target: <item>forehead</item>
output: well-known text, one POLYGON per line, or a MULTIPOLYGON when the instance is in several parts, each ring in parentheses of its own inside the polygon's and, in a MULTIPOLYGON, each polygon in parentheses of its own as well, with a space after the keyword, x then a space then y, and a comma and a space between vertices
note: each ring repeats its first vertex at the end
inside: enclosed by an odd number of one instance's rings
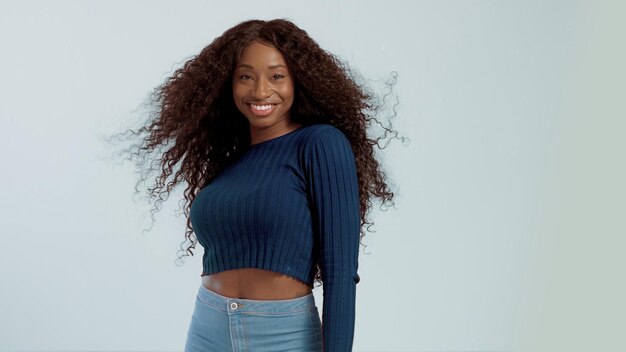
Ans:
POLYGON ((236 66, 243 65, 247 65, 256 68, 265 68, 271 66, 282 65, 286 66, 286 62, 282 54, 275 48, 271 46, 257 42, 253 42, 244 48, 238 61, 236 66))

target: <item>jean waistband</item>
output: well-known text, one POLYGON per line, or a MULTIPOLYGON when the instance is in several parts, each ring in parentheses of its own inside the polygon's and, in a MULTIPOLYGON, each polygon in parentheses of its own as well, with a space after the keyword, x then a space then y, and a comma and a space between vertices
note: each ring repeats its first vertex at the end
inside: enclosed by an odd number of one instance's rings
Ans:
POLYGON ((257 313, 276 314, 292 313, 310 310, 316 307, 314 296, 312 292, 304 296, 291 299, 265 300, 258 300, 235 298, 227 297, 219 294, 201 285, 197 296, 202 302, 220 310, 233 314, 257 313))

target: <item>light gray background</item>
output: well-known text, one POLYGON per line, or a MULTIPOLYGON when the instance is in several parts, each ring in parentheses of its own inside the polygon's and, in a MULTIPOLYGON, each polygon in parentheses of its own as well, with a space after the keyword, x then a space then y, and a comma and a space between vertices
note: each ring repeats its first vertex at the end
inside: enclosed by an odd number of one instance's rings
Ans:
MULTIPOLYGON (((150 233, 140 234, 150 224, 149 205, 133 199, 135 176, 132 165, 114 165, 97 135, 123 129, 136 119, 135 109, 150 90, 229 27, 247 19, 284 17, 293 20, 328 50, 340 56, 367 78, 385 80, 393 70, 399 73, 396 91, 400 101, 393 127, 412 142, 404 147, 397 140, 379 154, 397 192, 396 209, 372 212, 376 232, 365 236, 366 250, 361 252, 354 351, 609 351, 626 345, 618 336, 625 326, 624 237, 625 186, 624 143, 624 61, 624 6, 617 2, 577 1, 281 1, 0 1, 0 145, 2 193, 0 202, 0 351, 182 351, 200 279, 202 248, 180 268, 173 264, 183 237, 185 220, 177 211, 182 189, 170 195, 150 233)), ((314 289, 320 308, 322 290, 314 289)))

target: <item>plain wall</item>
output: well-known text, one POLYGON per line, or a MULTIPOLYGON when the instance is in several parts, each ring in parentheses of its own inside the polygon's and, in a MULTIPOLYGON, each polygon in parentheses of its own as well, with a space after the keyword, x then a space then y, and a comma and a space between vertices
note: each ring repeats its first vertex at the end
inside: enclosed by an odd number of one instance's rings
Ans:
MULTIPOLYGON (((572 1, 246 1, 0 1, 0 179, 4 188, 0 203, 0 351, 182 351, 200 280, 202 247, 180 267, 175 265, 187 221, 178 212, 183 189, 179 186, 164 204, 151 231, 150 208, 133 194, 137 176, 132 164, 116 164, 100 136, 125 128, 137 119, 137 108, 149 91, 226 29, 246 19, 288 18, 307 31, 322 47, 344 59, 378 87, 396 70, 398 77, 394 92, 400 100, 392 126, 411 143, 393 142, 379 153, 395 194, 396 209, 371 212, 375 231, 365 237, 360 259, 354 351, 604 351, 625 348, 618 336, 625 323, 624 234, 625 186, 624 98, 624 6, 616 2, 572 1)), ((322 306, 321 288, 314 289, 317 305, 322 306)))

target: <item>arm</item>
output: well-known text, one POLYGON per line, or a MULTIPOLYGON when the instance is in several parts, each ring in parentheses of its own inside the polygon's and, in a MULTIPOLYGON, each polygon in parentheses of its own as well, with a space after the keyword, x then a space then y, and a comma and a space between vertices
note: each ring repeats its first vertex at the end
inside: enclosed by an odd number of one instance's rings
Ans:
POLYGON ((352 351, 355 316, 356 285, 359 280, 357 273, 360 225, 359 193, 355 159, 349 140, 341 131, 333 127, 320 130, 309 144, 307 166, 308 185, 311 197, 313 218, 314 233, 319 244, 321 273, 323 282, 323 315, 322 319, 323 335, 323 351, 328 352, 339 352, 352 351))

